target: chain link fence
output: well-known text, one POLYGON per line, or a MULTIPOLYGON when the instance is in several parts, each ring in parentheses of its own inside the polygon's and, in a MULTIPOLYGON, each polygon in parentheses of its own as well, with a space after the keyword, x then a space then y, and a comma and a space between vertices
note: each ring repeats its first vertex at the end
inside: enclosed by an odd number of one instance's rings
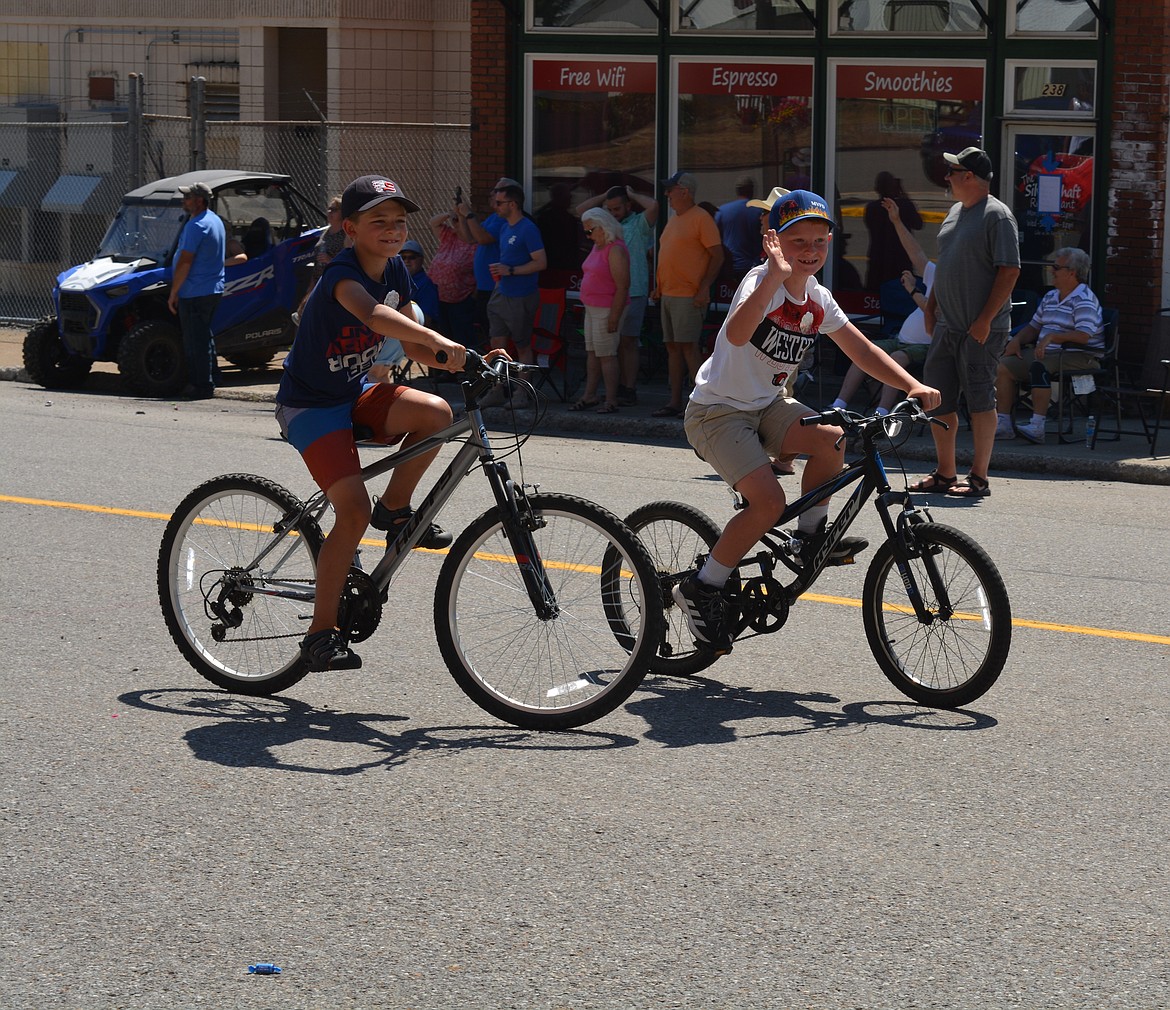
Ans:
POLYGON ((467 125, 315 122, 210 122, 203 118, 145 115, 118 122, 36 122, 34 110, 25 110, 26 122, 0 121, 0 322, 23 325, 52 312, 51 291, 59 272, 93 258, 123 194, 141 184, 195 169, 235 168, 291 175, 295 187, 321 209, 354 177, 381 172, 394 179, 423 210, 411 218, 412 234, 430 254, 436 247, 427 224, 428 216, 450 208, 456 185, 469 190, 470 136, 467 125))

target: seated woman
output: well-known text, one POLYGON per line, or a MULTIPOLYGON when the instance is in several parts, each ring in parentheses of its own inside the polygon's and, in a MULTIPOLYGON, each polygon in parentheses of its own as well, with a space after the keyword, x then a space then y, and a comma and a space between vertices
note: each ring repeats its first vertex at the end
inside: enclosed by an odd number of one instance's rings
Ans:
POLYGON ((1035 445, 1045 441, 1045 424, 1051 400, 1049 373, 1058 376, 1063 368, 1080 371, 1099 369, 1099 357, 1104 348, 1104 330, 1100 302, 1086 284, 1090 263, 1088 254, 1079 248, 1066 247, 1056 250, 1051 268, 1054 286, 1042 298, 1034 316, 1007 344, 997 370, 997 416, 996 439, 1014 438, 1016 434, 1035 445), (1033 415, 1028 423, 1014 428, 1011 416, 1018 383, 1030 384, 1033 415))

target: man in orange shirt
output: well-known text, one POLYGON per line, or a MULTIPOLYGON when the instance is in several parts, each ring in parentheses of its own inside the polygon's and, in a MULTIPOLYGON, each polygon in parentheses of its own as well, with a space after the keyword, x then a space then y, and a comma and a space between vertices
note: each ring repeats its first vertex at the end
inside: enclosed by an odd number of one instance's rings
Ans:
POLYGON ((685 406, 684 374, 693 381, 701 361, 699 344, 703 323, 710 299, 710 288, 722 267, 723 253, 719 231, 712 216, 694 202, 698 182, 692 174, 679 171, 663 181, 664 193, 673 212, 660 239, 656 286, 651 296, 659 305, 664 344, 668 354, 668 366, 671 395, 670 403, 653 412, 655 417, 682 417, 685 406))

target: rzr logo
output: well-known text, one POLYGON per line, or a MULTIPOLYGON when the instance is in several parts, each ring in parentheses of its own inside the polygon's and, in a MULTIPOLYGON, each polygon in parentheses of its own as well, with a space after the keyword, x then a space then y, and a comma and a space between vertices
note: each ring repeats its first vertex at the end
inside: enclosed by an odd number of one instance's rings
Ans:
POLYGON ((262 270, 257 273, 240 278, 226 285, 223 293, 225 297, 245 291, 249 291, 261 287, 264 282, 273 279, 275 275, 275 266, 270 264, 262 270))

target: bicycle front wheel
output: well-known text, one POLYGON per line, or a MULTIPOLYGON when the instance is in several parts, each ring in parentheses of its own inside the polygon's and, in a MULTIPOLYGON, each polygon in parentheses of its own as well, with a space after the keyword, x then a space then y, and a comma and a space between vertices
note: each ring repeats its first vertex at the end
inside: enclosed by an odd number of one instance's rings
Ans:
POLYGON ((545 525, 523 536, 507 529, 496 508, 475 520, 452 546, 441 570, 435 598, 435 628, 440 651, 456 683, 478 706, 500 719, 528 729, 567 729, 594 721, 621 705, 642 681, 662 634, 662 606, 653 565, 639 539, 615 516, 594 503, 564 495, 543 494, 528 498, 533 512, 545 525), (539 558, 552 605, 543 615, 532 602, 520 570, 531 550, 539 558), (625 630, 619 641, 610 624, 617 612, 625 630))
POLYGON ((892 543, 888 541, 878 549, 868 569, 863 592, 864 625, 871 649, 885 675, 900 691, 920 703, 942 708, 956 708, 979 698, 993 686, 1006 663, 1011 641, 1011 611, 1007 590, 993 561, 967 534, 943 524, 921 523, 909 531, 920 549, 920 556, 909 560, 910 574, 930 619, 920 621, 895 562, 892 543))
POLYGON ((204 483, 185 497, 166 526, 158 558, 158 593, 165 621, 175 643, 197 672, 216 685, 237 693, 258 696, 271 695, 296 684, 308 672, 298 650, 312 615, 317 556, 324 537, 312 517, 303 517, 283 539, 275 528, 301 510, 303 504, 289 492, 271 481, 248 474, 231 474, 204 483))
POLYGON ((672 589, 689 572, 694 571, 699 557, 708 553, 720 535, 720 530, 704 512, 687 504, 670 501, 656 501, 637 509, 623 520, 640 538, 648 551, 657 571, 664 608, 665 623, 662 641, 650 662, 651 672, 671 676, 693 676, 713 664, 717 657, 711 650, 698 648, 684 616, 672 597, 672 589))

